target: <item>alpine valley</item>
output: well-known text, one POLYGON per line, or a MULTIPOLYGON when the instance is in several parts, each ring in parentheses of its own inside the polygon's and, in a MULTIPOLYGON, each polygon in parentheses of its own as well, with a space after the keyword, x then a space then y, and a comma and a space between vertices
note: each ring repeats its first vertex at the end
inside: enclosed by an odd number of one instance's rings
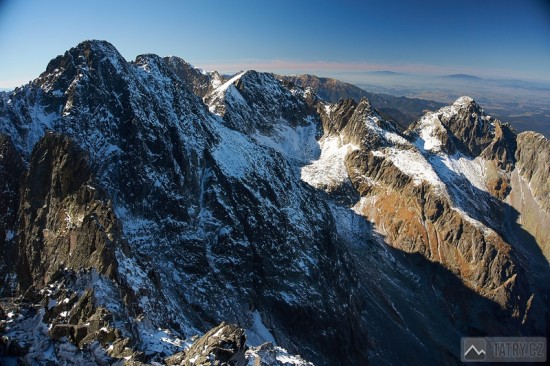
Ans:
POLYGON ((460 363, 460 338, 464 336, 549 336, 550 251, 550 141, 535 132, 517 133, 507 124, 488 116, 472 98, 462 96, 449 106, 436 106, 403 128, 387 117, 399 109, 390 103, 382 113, 367 98, 345 99, 337 90, 348 90, 337 81, 310 84, 314 76, 286 77, 248 70, 229 77, 195 68, 181 59, 146 54, 129 63, 106 41, 85 41, 49 62, 45 72, 30 83, 0 95, 0 363, 8 365, 344 365, 435 365, 460 363))

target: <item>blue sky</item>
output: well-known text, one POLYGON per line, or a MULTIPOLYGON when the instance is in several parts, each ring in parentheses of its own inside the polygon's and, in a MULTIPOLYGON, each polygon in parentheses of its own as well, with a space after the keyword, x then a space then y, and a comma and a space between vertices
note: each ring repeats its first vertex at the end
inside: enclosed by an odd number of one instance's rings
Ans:
POLYGON ((128 61, 139 54, 150 53, 179 56, 199 67, 229 72, 252 68, 260 70, 287 73, 313 73, 323 76, 354 75, 374 70, 389 70, 414 73, 441 74, 468 73, 484 77, 514 78, 550 81, 550 0, 487 0, 437 1, 433 0, 323 1, 296 0, 250 1, 234 0, 130 1, 8 0, 0 0, 0 89, 23 84, 39 75, 46 67, 49 60, 85 39, 104 39, 110 41, 128 61))

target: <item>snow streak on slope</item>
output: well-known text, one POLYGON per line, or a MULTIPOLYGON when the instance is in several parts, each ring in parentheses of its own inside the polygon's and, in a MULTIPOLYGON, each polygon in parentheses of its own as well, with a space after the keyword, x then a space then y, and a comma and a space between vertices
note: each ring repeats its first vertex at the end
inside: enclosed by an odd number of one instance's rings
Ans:
POLYGON ((433 167, 438 171, 439 175, 444 177, 443 180, 448 184, 462 180, 467 182, 476 188, 482 191, 487 191, 486 182, 486 171, 485 167, 488 162, 483 157, 477 157, 473 159, 468 158, 459 153, 452 155, 445 155, 441 157, 431 157, 430 161, 433 167))
POLYGON ((247 71, 242 72, 237 74, 233 77, 221 85, 218 86, 210 95, 205 98, 205 100, 209 106, 210 112, 219 115, 221 115, 225 110, 223 102, 224 98, 227 98, 229 103, 239 105, 247 104, 246 103, 236 88, 235 89, 234 83, 242 77, 247 71))
POLYGON ((265 171, 266 156, 265 151, 251 140, 241 133, 228 128, 216 122, 215 126, 220 137, 218 145, 213 149, 212 154, 217 163, 227 176, 243 179, 252 174, 256 174, 265 178, 269 176, 269 172, 265 171))
POLYGON ((306 166, 302 167, 301 172, 301 179, 315 188, 326 189, 336 188, 348 180, 348 174, 345 165, 345 158, 350 151, 359 150, 358 146, 349 143, 343 144, 340 136, 326 136, 321 139, 319 143, 321 154, 319 159, 306 166))
POLYGON ((311 121, 309 125, 293 128, 283 121, 276 125, 273 132, 270 136, 262 134, 257 131, 252 137, 261 145, 272 148, 284 155, 288 159, 295 162, 299 165, 303 165, 308 163, 319 157, 320 153, 319 145, 316 139, 317 125, 315 121, 311 121))
POLYGON ((483 191, 487 191, 485 180, 486 175, 484 166, 487 162, 483 158, 479 157, 472 159, 467 158, 459 153, 450 156, 446 154, 439 155, 423 154, 412 148, 406 149, 394 148, 393 147, 375 153, 387 156, 394 164, 398 168, 404 173, 413 178, 416 184, 427 182, 444 192, 449 184, 463 184, 467 182, 476 188, 483 191))
POLYGON ((277 346, 275 339, 271 333, 263 323, 261 317, 261 315, 256 309, 252 314, 253 323, 250 329, 246 330, 247 344, 254 346, 259 346, 266 342, 270 342, 277 346))

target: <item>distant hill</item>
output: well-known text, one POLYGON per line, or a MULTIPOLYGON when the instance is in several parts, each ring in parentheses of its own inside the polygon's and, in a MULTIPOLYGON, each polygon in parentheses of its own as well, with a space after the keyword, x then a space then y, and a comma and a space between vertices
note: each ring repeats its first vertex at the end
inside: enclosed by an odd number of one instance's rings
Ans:
POLYGON ((458 80, 462 80, 475 81, 484 80, 481 78, 473 75, 465 74, 453 74, 449 75, 446 75, 442 77, 445 78, 458 80))

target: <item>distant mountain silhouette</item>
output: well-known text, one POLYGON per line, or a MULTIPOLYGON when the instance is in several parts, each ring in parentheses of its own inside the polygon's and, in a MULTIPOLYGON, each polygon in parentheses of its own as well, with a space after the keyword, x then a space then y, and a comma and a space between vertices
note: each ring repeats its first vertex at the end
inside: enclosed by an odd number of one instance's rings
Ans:
POLYGON ((456 79, 463 80, 468 80, 473 81, 484 80, 481 78, 473 75, 465 74, 453 74, 449 75, 446 75, 442 77, 445 78, 456 79))

